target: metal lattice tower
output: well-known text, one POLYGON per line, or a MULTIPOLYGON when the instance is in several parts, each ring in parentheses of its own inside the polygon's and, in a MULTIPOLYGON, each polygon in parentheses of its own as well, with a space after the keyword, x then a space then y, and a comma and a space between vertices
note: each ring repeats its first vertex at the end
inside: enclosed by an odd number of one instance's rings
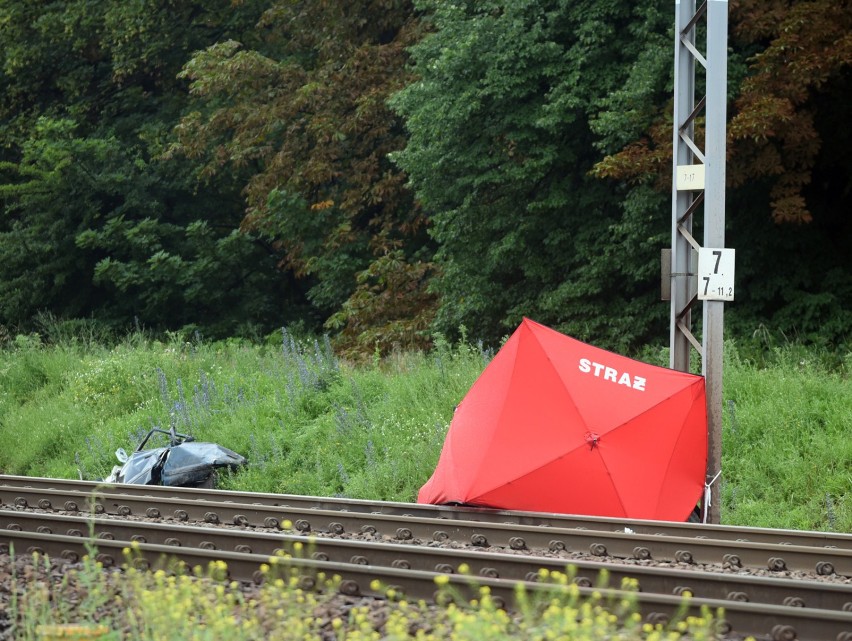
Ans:
MULTIPOLYGON (((706 380, 708 417, 708 453, 707 480, 710 494, 705 494, 705 505, 709 504, 707 522, 719 522, 722 413, 722 361, 724 300, 707 298, 709 277, 705 278, 702 292, 697 256, 702 248, 693 236, 693 225, 703 209, 704 248, 720 248, 724 248, 727 66, 728 0, 706 0, 696 9, 696 0, 676 0, 674 108, 674 143, 672 209, 670 367, 682 371, 689 371, 692 349, 698 353, 706 380), (692 311, 701 298, 703 304, 700 343, 693 332, 692 311), (704 95, 696 100, 696 69, 700 74, 697 83, 705 88, 704 95), (696 130, 700 133, 703 124, 704 141, 696 140, 696 130)), ((722 250, 716 249, 716 268, 717 273, 722 250)), ((729 297, 732 301, 733 290, 731 286, 729 297)), ((733 278, 732 263, 729 277, 733 278)))

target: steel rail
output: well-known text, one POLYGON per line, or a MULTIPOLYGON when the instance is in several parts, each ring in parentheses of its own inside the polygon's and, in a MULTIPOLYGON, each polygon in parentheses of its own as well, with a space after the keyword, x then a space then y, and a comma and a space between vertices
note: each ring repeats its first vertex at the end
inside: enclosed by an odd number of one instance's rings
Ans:
POLYGON ((385 537, 391 540, 423 542, 453 540, 481 547, 505 547, 516 550, 538 549, 587 554, 598 557, 611 557, 766 569, 777 572, 792 570, 827 575, 852 576, 852 549, 681 537, 658 534, 548 527, 478 521, 468 521, 318 509, 208 501, 179 498, 97 492, 87 495, 60 490, 49 490, 50 500, 43 490, 23 487, 0 488, 0 506, 115 514, 122 516, 138 515, 153 518, 169 517, 179 521, 202 521, 213 524, 226 523, 277 528, 289 521, 298 533, 327 532, 335 535, 364 533, 385 537))
POLYGON ((282 494, 258 493, 160 486, 147 486, 127 484, 107 484, 91 481, 0 475, 0 493, 6 488, 51 488, 55 490, 89 494, 94 491, 156 498, 169 497, 191 500, 226 502, 327 510, 472 521, 496 522, 562 528, 581 528, 606 531, 622 531, 626 528, 640 534, 661 534, 686 537, 705 537, 714 539, 811 546, 830 546, 852 549, 852 534, 747 527, 603 517, 489 509, 464 506, 447 506, 282 494))
MULTIPOLYGON (((336 588, 341 594, 386 597, 390 588, 411 598, 440 599, 435 589, 435 579, 440 573, 297 558, 274 560, 264 555, 136 543, 127 562, 153 568, 173 569, 175 559, 191 567, 203 567, 213 561, 225 561, 231 580, 261 582, 264 576, 259 568, 263 563, 281 565, 282 569, 294 571, 302 588, 313 589, 320 585, 323 577, 337 577, 336 588)), ((620 603, 626 600, 635 600, 638 610, 649 622, 664 623, 686 615, 699 616, 703 606, 714 612, 723 612, 728 633, 765 635, 770 634, 775 641, 852 641, 852 613, 840 611, 631 592, 602 588, 576 587, 577 593, 593 599, 596 592, 605 602, 620 603)), ((90 542, 80 537, 0 529, 0 552, 33 555, 43 555, 75 562, 87 553, 90 542)), ((487 586, 500 606, 515 608, 519 586, 529 593, 560 590, 559 586, 549 586, 534 582, 484 577, 472 577, 444 574, 449 585, 467 598, 477 596, 480 586, 487 586)), ((125 558, 131 542, 98 540, 96 559, 108 567, 120 565, 119 559, 125 558)))
POLYGON ((536 581, 542 568, 552 572, 566 572, 566 567, 571 565, 574 583, 587 587, 620 586, 625 579, 636 579, 639 590, 661 594, 683 594, 688 592, 697 597, 852 611, 852 586, 833 583, 684 570, 651 566, 617 564, 583 560, 476 551, 380 542, 270 533, 247 530, 133 521, 8 510, 0 510, 0 529, 4 529, 91 538, 95 540, 114 540, 259 554, 271 556, 281 553, 327 561, 457 574, 465 564, 470 574, 494 578, 536 581))

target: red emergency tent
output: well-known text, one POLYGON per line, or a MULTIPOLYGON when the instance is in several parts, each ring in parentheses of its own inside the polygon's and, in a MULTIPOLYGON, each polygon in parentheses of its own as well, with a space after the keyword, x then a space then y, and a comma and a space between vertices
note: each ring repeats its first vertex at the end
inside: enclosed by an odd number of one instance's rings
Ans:
POLYGON ((418 502, 435 504, 456 503, 494 508, 647 519, 685 521, 699 499, 704 486, 707 451, 707 428, 704 378, 636 361, 589 345, 525 318, 480 376, 456 409, 435 472, 419 492, 418 502))

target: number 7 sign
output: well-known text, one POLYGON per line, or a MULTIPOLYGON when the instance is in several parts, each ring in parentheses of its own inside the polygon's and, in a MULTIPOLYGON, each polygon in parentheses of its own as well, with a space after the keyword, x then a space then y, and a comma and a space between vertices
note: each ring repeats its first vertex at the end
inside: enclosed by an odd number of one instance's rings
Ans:
POLYGON ((734 282, 735 250, 728 248, 700 248, 698 254, 698 287, 697 291, 699 300, 734 301, 734 282))

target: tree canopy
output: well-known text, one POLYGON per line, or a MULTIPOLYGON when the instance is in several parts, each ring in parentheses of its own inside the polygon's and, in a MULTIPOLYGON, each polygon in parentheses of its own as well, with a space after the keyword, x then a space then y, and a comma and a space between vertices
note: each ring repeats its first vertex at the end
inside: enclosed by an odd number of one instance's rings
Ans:
MULTIPOLYGON (((728 244, 738 248, 738 285, 745 296, 731 307, 731 325, 740 332, 768 326, 791 337, 830 343, 842 342, 849 335, 852 262, 848 250, 852 235, 852 226, 842 204, 852 189, 852 166, 845 154, 851 141, 843 123, 850 115, 848 96, 852 58, 852 13, 847 4, 821 0, 804 2, 741 0, 731 2, 729 72, 728 179, 728 244)), ((595 168, 596 174, 628 182, 668 187, 671 179, 671 119, 669 110, 646 120, 643 132, 602 160, 595 168)))
MULTIPOLYGON (((0 10, 0 324, 27 329, 42 310, 67 318, 93 317, 118 326, 138 322, 159 329, 197 328, 214 335, 263 333, 290 322, 333 333, 340 347, 355 353, 428 346, 434 332, 467 334, 495 343, 527 316, 586 340, 625 351, 666 337, 668 307, 659 301, 659 250, 669 245, 673 7, 669 1, 561 0, 356 0, 350 2, 271 0, 7 1, 0 10)), ((845 207, 852 184, 848 134, 852 17, 847 4, 821 0, 732 0, 730 4, 728 245, 737 248, 738 299, 727 314, 730 331, 746 336, 761 328, 828 344, 841 345, 852 329, 852 227, 845 207)))
POLYGON ((180 75, 190 81, 190 92, 198 108, 182 118, 172 152, 203 161, 202 174, 211 179, 232 168, 253 167, 243 189, 248 206, 240 228, 270 240, 281 266, 308 283, 307 297, 333 329, 340 329, 349 346, 421 346, 427 338, 433 296, 424 290, 431 271, 431 248, 425 233, 426 219, 405 185, 405 175, 389 161, 388 154, 402 147, 406 138, 401 120, 386 107, 387 98, 409 80, 407 47, 417 41, 422 28, 409 2, 371 0, 345 3, 272 3, 257 25, 266 34, 256 48, 249 49, 234 41, 220 42, 193 56, 180 75))
POLYGON ((177 76, 189 53, 226 35, 239 36, 258 19, 258 2, 244 2, 237 8, 221 2, 29 2, 5 2, 0 9, 0 39, 3 43, 0 108, 0 134, 3 138, 0 189, 5 201, 0 236, 0 322, 24 324, 42 309, 67 317, 90 316, 126 325, 134 321, 160 328, 202 325, 211 332, 225 334, 280 319, 275 298, 287 292, 288 283, 276 270, 274 260, 257 240, 237 230, 241 205, 238 183, 231 177, 202 189, 192 165, 162 161, 164 147, 186 100, 186 86, 177 76))
POLYGON ((407 171, 421 204, 431 213, 442 273, 436 284, 442 295, 437 325, 446 332, 463 323, 476 335, 495 339, 515 326, 526 315, 578 336, 624 347, 659 330, 666 310, 650 305, 660 289, 655 274, 664 227, 649 225, 645 213, 636 210, 644 196, 636 194, 622 206, 626 192, 594 178, 589 172, 600 157, 591 121, 604 110, 627 79, 632 61, 659 49, 670 18, 652 2, 637 3, 525 0, 517 2, 420 2, 418 6, 431 15, 435 30, 412 50, 419 79, 397 95, 392 104, 405 117, 410 134, 407 148, 393 157, 407 171))

